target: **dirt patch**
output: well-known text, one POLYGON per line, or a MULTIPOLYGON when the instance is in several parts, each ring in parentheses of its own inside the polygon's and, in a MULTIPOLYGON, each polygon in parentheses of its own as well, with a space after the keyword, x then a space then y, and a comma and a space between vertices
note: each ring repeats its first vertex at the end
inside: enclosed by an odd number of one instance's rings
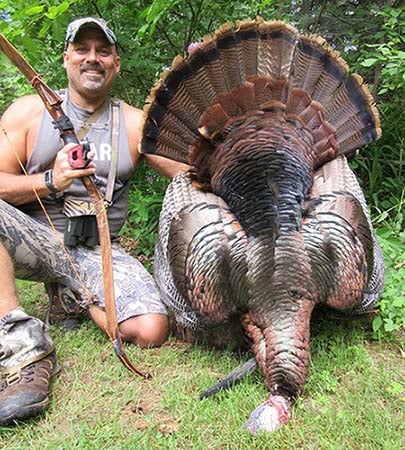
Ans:
POLYGON ((137 399, 125 405, 122 411, 122 419, 129 429, 134 428, 139 431, 143 431, 150 428, 157 428, 159 432, 165 435, 171 434, 176 432, 179 430, 180 426, 179 420, 162 407, 162 395, 159 389, 153 388, 149 385, 144 385, 137 399))

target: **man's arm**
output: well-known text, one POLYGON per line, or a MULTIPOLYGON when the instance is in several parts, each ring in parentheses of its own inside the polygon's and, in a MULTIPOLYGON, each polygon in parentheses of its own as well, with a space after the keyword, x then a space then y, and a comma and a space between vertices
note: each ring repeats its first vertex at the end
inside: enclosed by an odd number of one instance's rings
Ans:
POLYGON ((40 195, 47 195, 49 192, 45 185, 43 175, 37 174, 30 176, 26 176, 23 174, 20 162, 25 166, 29 155, 26 148, 29 140, 30 140, 29 131, 33 125, 37 123, 42 112, 42 106, 39 100, 35 95, 24 97, 15 101, 5 112, 1 119, 0 138, 0 198, 12 204, 19 204, 33 200, 35 197, 33 190, 37 190, 40 195))
MULTIPOLYGON (((5 112, 1 119, 0 136, 0 198, 14 205, 20 205, 36 199, 35 191, 41 197, 49 195, 50 191, 46 186, 44 172, 30 175, 25 175, 20 163, 25 167, 34 146, 43 111, 43 103, 37 95, 29 95, 16 100, 5 112)), ((70 148, 74 147, 74 144, 69 144, 57 153, 53 170, 52 183, 60 191, 68 188, 75 178, 94 174, 95 168, 92 163, 85 169, 72 169, 68 161, 68 153, 70 148)))
POLYGON ((161 156, 146 154, 144 154, 145 160, 149 166, 155 170, 161 175, 170 178, 172 178, 181 172, 189 171, 190 166, 183 163, 172 160, 161 156))
POLYGON ((137 166, 143 157, 149 166, 155 170, 161 175, 170 178, 172 178, 182 171, 186 171, 190 168, 187 164, 181 163, 161 156, 144 154, 139 153, 138 146, 141 138, 143 121, 143 111, 124 103, 125 120, 126 118, 128 139, 131 152, 135 167, 137 166))

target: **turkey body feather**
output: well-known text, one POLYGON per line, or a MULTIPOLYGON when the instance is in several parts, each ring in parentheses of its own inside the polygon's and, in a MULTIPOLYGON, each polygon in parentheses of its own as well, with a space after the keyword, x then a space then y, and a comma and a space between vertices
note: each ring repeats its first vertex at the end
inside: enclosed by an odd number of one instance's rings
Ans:
POLYGON ((177 322, 197 339, 204 338, 216 345, 249 340, 271 396, 251 414, 247 427, 250 432, 273 431, 289 420, 292 405, 303 390, 308 364, 311 311, 320 303, 344 311, 367 309, 376 302, 383 288, 383 261, 361 188, 347 163, 346 156, 380 136, 378 112, 360 76, 348 74, 346 63, 321 37, 299 35, 293 27, 282 22, 268 22, 258 19, 225 26, 195 47, 188 59, 176 58, 173 65, 152 90, 145 112, 141 152, 157 154, 191 165, 190 173, 176 176, 167 190, 161 213, 155 263, 155 275, 165 303, 173 310, 177 322))

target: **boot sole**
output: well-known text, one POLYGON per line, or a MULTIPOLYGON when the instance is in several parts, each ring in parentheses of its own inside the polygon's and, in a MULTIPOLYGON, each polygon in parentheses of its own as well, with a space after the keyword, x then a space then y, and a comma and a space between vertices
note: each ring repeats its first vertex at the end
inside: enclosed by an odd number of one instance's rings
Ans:
POLYGON ((45 412, 49 405, 50 401, 48 397, 40 402, 34 404, 28 405, 18 408, 18 412, 12 412, 9 416, 4 418, 0 418, 0 426, 4 426, 13 425, 16 421, 20 421, 28 419, 39 415, 45 412))

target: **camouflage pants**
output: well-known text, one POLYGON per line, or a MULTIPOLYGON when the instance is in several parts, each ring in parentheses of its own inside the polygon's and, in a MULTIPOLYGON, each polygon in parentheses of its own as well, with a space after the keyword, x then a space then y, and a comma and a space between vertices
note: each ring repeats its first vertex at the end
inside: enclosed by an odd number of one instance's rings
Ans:
MULTIPOLYGON (((16 278, 27 280, 58 283, 71 289, 76 294, 76 300, 82 307, 87 308, 93 304, 104 308, 104 300, 101 255, 100 247, 88 248, 81 246, 63 249, 62 245, 63 237, 61 233, 53 230, 45 224, 27 215, 0 199, 0 241, 6 248, 13 262, 16 278)), ((114 243, 112 251, 114 274, 114 282, 118 323, 131 317, 148 313, 155 313, 166 314, 166 309, 161 300, 156 284, 151 276, 139 261, 125 252, 118 243, 114 243)), ((16 327, 7 327, 5 322, 13 319, 8 314, 0 324, 1 343, 5 334, 10 334, 16 327)), ((38 326, 45 332, 42 322, 38 324, 38 319, 33 319, 32 325, 36 331, 32 333, 34 340, 38 340, 38 326)), ((2 363, 2 350, 0 346, 0 368, 2 363)), ((18 311, 14 309, 13 313, 19 315, 18 311)), ((29 327, 27 320, 24 327, 29 327)), ((50 346, 52 341, 48 339, 50 346)))

